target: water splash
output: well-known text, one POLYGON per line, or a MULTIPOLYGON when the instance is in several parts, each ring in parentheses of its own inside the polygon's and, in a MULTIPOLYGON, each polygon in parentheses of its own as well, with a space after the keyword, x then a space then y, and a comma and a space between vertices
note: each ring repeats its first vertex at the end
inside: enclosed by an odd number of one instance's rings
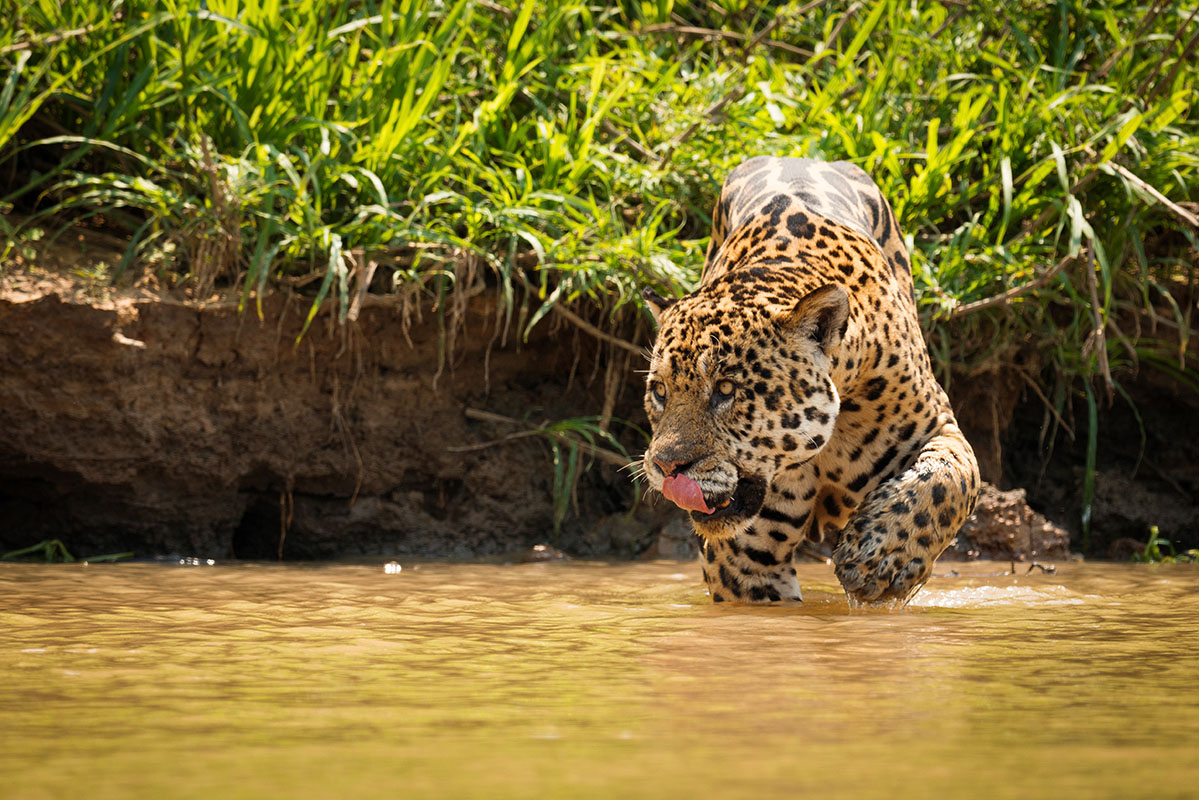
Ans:
POLYGON ((1084 597, 1061 585, 1036 587, 1016 585, 1005 586, 986 585, 953 589, 925 590, 912 599, 910 605, 914 607, 943 608, 961 608, 1020 605, 1037 606, 1079 605, 1085 602, 1084 597))

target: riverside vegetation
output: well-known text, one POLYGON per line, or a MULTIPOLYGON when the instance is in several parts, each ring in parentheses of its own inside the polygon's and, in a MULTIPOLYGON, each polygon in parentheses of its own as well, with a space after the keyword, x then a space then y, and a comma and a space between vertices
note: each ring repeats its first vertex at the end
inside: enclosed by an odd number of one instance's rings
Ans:
MULTIPOLYGON (((1159 370, 1190 391, 1199 391, 1199 364, 1193 338, 1199 222, 1199 17, 1187 3, 1006 3, 994 8, 951 2, 629 2, 355 1, 113 0, 15 0, 0 36, 0 219, 7 236, 3 270, 20 269, 34 239, 88 224, 128 238, 122 258, 97 268, 105 281, 154 280, 205 296, 215 287, 236 293, 248 314, 273 285, 288 284, 310 294, 309 323, 322 307, 346 321, 369 292, 419 293, 452 319, 455 298, 486 284, 500 296, 498 324, 518 334, 557 314, 614 347, 638 352, 647 338, 638 291, 682 294, 696 283, 719 179, 748 155, 777 154, 851 160, 869 171, 891 201, 908 240, 921 318, 940 379, 1002 367, 1041 397, 1050 420, 1089 441, 1084 528, 1102 403, 1128 398, 1120 381, 1138 370, 1159 370), (1076 400, 1087 418, 1072 419, 1076 400)), ((574 426, 590 436, 609 435, 590 423, 574 426)), ((573 444, 565 479, 580 467, 573 444)))

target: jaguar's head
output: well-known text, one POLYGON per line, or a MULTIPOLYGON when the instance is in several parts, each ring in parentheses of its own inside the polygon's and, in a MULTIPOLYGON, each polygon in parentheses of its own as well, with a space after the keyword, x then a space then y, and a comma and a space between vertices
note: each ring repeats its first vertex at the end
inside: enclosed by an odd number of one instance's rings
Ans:
POLYGON ((826 285, 800 297, 777 284, 778 272, 752 269, 732 273, 677 301, 646 294, 659 326, 648 375, 645 405, 652 427, 652 439, 644 458, 644 469, 650 485, 690 514, 698 534, 710 540, 732 537, 747 528, 760 513, 769 486, 779 472, 796 468, 815 457, 831 439, 839 407, 839 396, 830 375, 830 358, 844 337, 848 316, 848 295, 840 286, 826 285))

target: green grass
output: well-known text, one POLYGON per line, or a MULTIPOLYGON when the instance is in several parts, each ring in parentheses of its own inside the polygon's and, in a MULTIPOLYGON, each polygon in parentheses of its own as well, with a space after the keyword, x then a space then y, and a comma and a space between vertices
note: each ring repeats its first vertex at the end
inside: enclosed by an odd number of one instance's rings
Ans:
POLYGON ((1139 563, 1199 563, 1199 549, 1189 549, 1182 552, 1176 552, 1172 542, 1160 536, 1157 526, 1150 526, 1150 540, 1142 552, 1133 554, 1131 561, 1139 563))
MULTIPOLYGON (((78 561, 68 550, 60 539, 45 540, 24 548, 0 554, 0 561, 36 562, 45 563, 74 563, 78 561)), ((132 552, 117 553, 93 556, 82 560, 83 563, 97 563, 114 562, 134 557, 132 552)))
POLYGON ((1199 20, 1184 4, 1136 2, 959 4, 871 0, 865 3, 633 2, 401 2, 278 0, 241 7, 231 0, 128 0, 124 2, 18 0, 0 36, 0 201, 52 232, 68 221, 96 218, 131 239, 124 258, 110 270, 117 282, 145 269, 204 293, 214 286, 234 287, 248 309, 280 277, 305 278, 312 288, 312 316, 327 305, 344 320, 378 269, 392 277, 391 287, 441 300, 483 265, 509 319, 527 329, 558 307, 570 307, 605 332, 628 336, 643 286, 678 295, 698 281, 711 207, 724 174, 750 155, 779 154, 850 159, 872 174, 894 206, 910 248, 921 316, 941 378, 1003 365, 1022 370, 1060 420, 1088 382, 1101 402, 1111 398, 1124 374, 1152 367, 1199 391, 1193 324, 1199 231, 1187 219, 1199 212, 1199 20))

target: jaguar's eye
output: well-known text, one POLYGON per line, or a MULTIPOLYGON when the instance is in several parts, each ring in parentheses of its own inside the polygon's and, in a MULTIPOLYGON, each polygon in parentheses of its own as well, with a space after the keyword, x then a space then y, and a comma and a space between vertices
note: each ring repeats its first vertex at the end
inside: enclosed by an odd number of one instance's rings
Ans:
POLYGON ((666 399, 665 388, 661 383, 657 381, 650 382, 650 391, 653 398, 658 404, 664 404, 666 399))
POLYGON ((730 380, 725 379, 717 382, 712 397, 713 404, 718 404, 726 402, 732 398, 736 390, 735 384, 730 380))

